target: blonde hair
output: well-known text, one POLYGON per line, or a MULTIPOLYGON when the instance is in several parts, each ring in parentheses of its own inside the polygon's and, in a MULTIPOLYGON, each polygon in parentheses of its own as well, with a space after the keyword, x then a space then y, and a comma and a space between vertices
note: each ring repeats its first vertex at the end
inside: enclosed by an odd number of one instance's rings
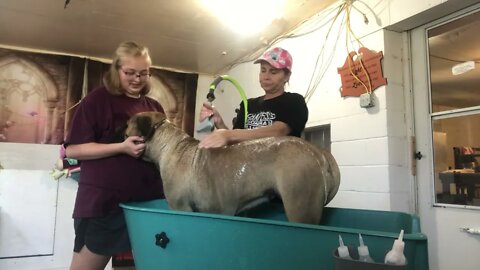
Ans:
MULTIPOLYGON (((109 92, 114 95, 119 95, 123 94, 125 90, 122 88, 120 78, 119 70, 122 64, 121 62, 122 58, 127 57, 146 57, 151 65, 151 61, 149 53, 148 48, 137 43, 132 41, 126 41, 121 43, 117 48, 113 57, 112 62, 108 71, 103 78, 103 83, 109 92)), ((149 93, 151 86, 148 80, 146 86, 141 90, 140 94, 145 95, 149 93)))

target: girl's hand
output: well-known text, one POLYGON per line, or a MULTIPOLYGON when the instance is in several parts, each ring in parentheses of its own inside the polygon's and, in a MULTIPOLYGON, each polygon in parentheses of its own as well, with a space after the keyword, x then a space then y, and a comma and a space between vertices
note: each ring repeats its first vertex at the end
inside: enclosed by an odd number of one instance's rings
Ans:
POLYGON ((143 137, 137 136, 131 136, 126 138, 122 144, 123 144, 124 148, 124 152, 129 155, 136 158, 140 157, 143 154, 146 147, 143 137))

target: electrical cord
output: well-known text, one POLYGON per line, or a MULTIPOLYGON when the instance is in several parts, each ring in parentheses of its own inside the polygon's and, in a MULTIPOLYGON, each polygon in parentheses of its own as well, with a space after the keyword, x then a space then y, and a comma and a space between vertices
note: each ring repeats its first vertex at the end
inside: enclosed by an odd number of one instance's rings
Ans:
MULTIPOLYGON (((312 74, 309 85, 305 94, 304 97, 307 103, 313 95, 324 76, 327 71, 327 68, 330 64, 334 56, 332 51, 326 65, 324 65, 321 71, 316 71, 320 69, 318 65, 321 59, 323 60, 325 49, 326 44, 333 26, 341 12, 344 6, 340 6, 337 13, 334 18, 329 28, 325 37, 325 41, 323 44, 317 57, 317 60, 315 64, 314 71, 312 74)), ((343 21, 345 18, 345 14, 341 20, 340 30, 337 35, 333 48, 334 51, 337 46, 340 35, 339 33, 342 31, 344 25, 343 21)))
MULTIPOLYGON (((317 57, 312 75, 307 89, 304 98, 307 104, 314 94, 327 71, 334 57, 334 51, 335 51, 340 37, 340 33, 345 29, 346 47, 348 58, 349 69, 354 79, 360 83, 365 89, 366 93, 372 94, 372 84, 371 79, 365 67, 360 55, 354 50, 352 50, 355 54, 360 65, 367 78, 367 85, 353 72, 352 63, 352 57, 350 57, 350 49, 349 42, 352 43, 356 42, 359 46, 363 47, 362 43, 351 29, 350 18, 352 8, 361 14, 364 19, 364 23, 368 24, 369 20, 365 13, 353 5, 356 0, 345 0, 334 7, 323 11, 315 15, 318 17, 323 16, 328 17, 335 13, 334 17, 327 19, 324 23, 318 24, 314 23, 314 27, 305 31, 299 33, 291 32, 287 34, 279 36, 268 43, 267 48, 271 47, 280 41, 286 39, 295 38, 311 34, 330 23, 324 42, 317 57), (326 64, 320 65, 323 61, 325 55, 326 45, 330 37, 333 27, 342 13, 344 14, 340 21, 339 29, 332 51, 327 59, 326 64)), ((230 69, 240 64, 250 62, 257 58, 259 50, 249 55, 240 59, 226 68, 230 69)), ((310 27, 306 23, 312 22, 312 17, 296 25, 293 29, 310 27)))
POLYGON ((357 81, 363 85, 366 91, 366 93, 371 94, 372 90, 371 80, 369 75, 365 68, 362 60, 360 55, 354 50, 351 51, 357 56, 357 59, 361 66, 361 67, 367 78, 368 86, 356 75, 352 68, 352 57, 350 54, 350 50, 348 45, 350 40, 350 34, 354 37, 356 42, 361 46, 359 47, 364 47, 361 41, 355 35, 351 28, 350 19, 350 14, 352 6, 352 2, 347 0, 346 4, 347 3, 345 11, 347 15, 346 18, 346 41, 347 57, 347 61, 349 66, 349 70, 351 74, 355 79, 357 81))

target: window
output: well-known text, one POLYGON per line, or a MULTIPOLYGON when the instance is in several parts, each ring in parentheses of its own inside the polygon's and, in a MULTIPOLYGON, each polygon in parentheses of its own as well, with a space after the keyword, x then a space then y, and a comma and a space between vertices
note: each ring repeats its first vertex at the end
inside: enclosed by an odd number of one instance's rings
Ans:
POLYGON ((308 141, 317 146, 329 152, 331 151, 331 148, 330 125, 321 125, 323 126, 319 126, 305 129, 303 134, 303 138, 308 141))
POLYGON ((480 99, 480 71, 477 66, 480 61, 480 55, 478 31, 480 27, 480 12, 476 12, 431 29, 427 30, 429 57, 430 79, 430 116, 432 128, 435 178, 435 203, 480 206, 480 99))

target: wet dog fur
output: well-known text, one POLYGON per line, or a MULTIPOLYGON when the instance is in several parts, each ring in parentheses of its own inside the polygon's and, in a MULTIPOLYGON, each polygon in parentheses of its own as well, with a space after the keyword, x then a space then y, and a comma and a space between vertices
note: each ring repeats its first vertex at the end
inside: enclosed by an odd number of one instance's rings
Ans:
POLYGON ((324 205, 331 201, 337 192, 340 184, 340 173, 336 161, 330 153, 320 149, 302 139, 294 137, 271 137, 247 141, 220 148, 208 149, 197 148, 199 141, 188 135, 182 130, 167 121, 164 114, 157 112, 145 112, 133 116, 128 122, 126 136, 144 136, 146 147, 143 159, 157 164, 162 177, 165 195, 170 207, 175 210, 203 212, 234 215, 247 206, 254 200, 272 192, 281 197, 288 220, 294 222, 318 224, 321 218, 324 205))

